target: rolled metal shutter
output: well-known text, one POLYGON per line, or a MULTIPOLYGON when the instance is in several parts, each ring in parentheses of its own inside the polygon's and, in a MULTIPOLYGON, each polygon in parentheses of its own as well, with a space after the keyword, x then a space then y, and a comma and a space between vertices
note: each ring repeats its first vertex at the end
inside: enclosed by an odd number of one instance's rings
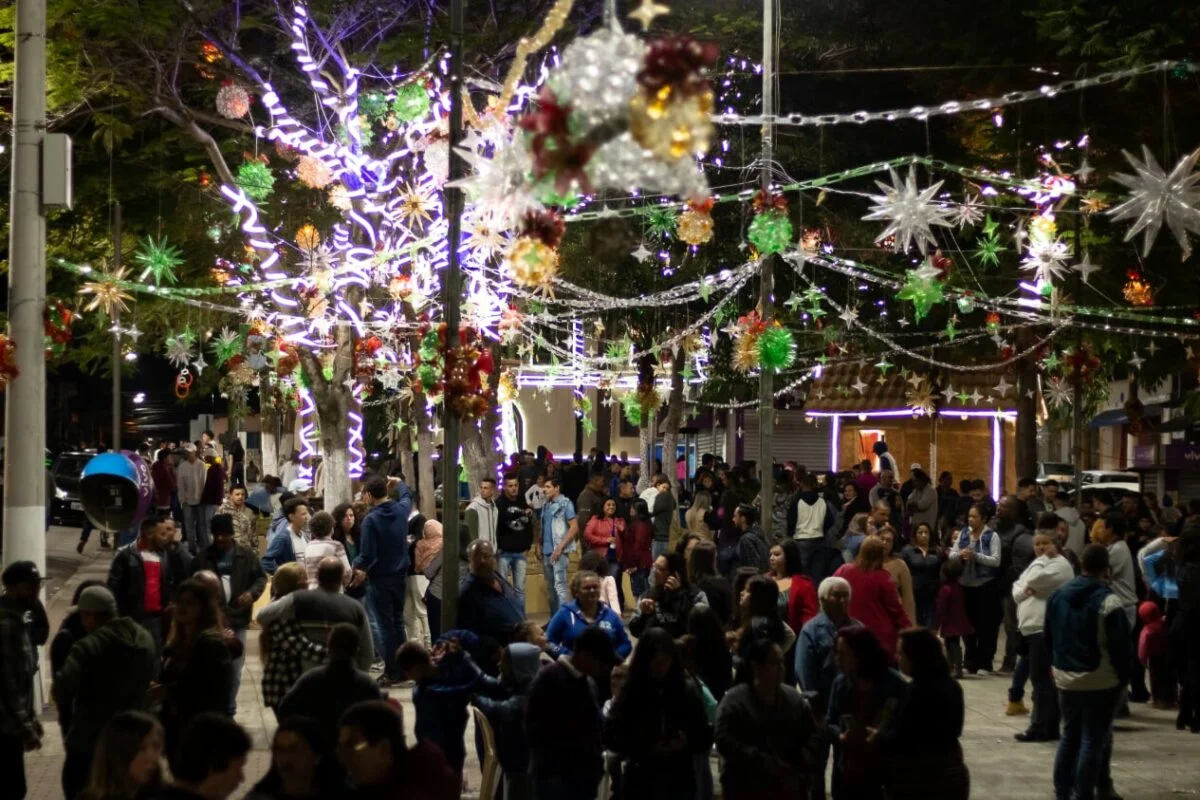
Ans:
MULTIPOLYGON (((831 451, 831 432, 832 420, 827 417, 813 418, 812 422, 806 421, 804 410, 776 410, 772 442, 772 455, 775 463, 792 461, 812 472, 824 473, 829 470, 831 451)), ((742 433, 745 459, 758 461, 758 434, 759 426, 757 414, 752 412, 745 415, 742 433)))

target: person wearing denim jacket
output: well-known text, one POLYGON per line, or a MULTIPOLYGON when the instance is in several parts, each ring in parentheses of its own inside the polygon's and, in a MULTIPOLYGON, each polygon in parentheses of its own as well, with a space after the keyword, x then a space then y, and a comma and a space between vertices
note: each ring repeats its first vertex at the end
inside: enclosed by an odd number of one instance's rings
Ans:
POLYGON ((575 540, 578 535, 578 525, 574 506, 569 499, 562 494, 560 481, 556 478, 549 478, 543 486, 547 501, 541 510, 542 531, 540 553, 550 612, 552 616, 561 604, 566 603, 568 599, 567 577, 570 553, 576 549, 575 540))

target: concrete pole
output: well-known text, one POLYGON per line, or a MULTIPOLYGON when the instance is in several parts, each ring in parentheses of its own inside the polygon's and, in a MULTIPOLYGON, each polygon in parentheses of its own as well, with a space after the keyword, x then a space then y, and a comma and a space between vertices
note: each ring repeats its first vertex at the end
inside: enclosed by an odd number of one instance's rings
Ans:
MULTIPOLYGON (((760 373, 759 424, 759 470, 762 523, 764 531, 769 531, 774 499, 773 463, 774 403, 774 376, 770 369, 762 369, 760 373)), ((763 15, 763 116, 775 115, 775 93, 776 67, 775 56, 776 0, 764 0, 763 15)), ((764 255, 761 261, 759 308, 762 320, 768 327, 773 319, 773 277, 774 255, 764 255)), ((774 123, 767 118, 762 125, 761 188, 764 192, 771 190, 771 162, 773 158, 774 123)))
POLYGON ((5 471, 3 521, 3 564, 21 560, 33 561, 45 575, 46 476, 45 461, 45 367, 43 317, 45 302, 45 220, 41 199, 41 148, 46 126, 45 0, 16 0, 16 20, 13 142, 11 180, 9 264, 9 335, 15 344, 19 375, 8 386, 5 413, 5 471))
MULTIPOLYGON (((457 607, 459 576, 459 477, 460 421, 452 409, 443 406, 444 430, 442 470, 444 540, 442 630, 457 628, 457 607)), ((452 0, 450 15, 451 55, 449 141, 450 153, 449 182, 463 178, 464 162, 456 151, 463 137, 463 66, 464 0, 452 0)), ((448 231, 448 261, 444 276, 445 295, 444 318, 447 328, 446 340, 449 346, 456 346, 459 336, 461 293, 461 271, 458 251, 461 234, 461 220, 464 207, 463 191, 459 188, 449 187, 446 191, 448 231)))

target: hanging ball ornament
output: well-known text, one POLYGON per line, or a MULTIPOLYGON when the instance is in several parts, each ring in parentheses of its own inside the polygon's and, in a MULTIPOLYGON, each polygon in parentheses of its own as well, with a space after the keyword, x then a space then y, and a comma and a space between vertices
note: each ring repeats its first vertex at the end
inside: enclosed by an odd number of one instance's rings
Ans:
POLYGON ((429 113, 431 106, 429 94, 422 79, 401 85, 396 92, 396 97, 392 104, 392 112, 399 122, 406 123, 413 122, 421 119, 429 113))
POLYGON ((711 116, 715 104, 712 89, 706 71, 715 64, 719 50, 714 44, 698 42, 687 35, 667 38, 652 43, 647 50, 642 70, 638 74, 639 91, 630 102, 630 129, 637 142, 662 160, 671 161, 707 152, 713 132, 711 116))
POLYGON ((528 236, 523 236, 516 240, 510 249, 506 258, 509 276, 518 286, 544 295, 553 296, 553 281, 557 277, 559 266, 559 255, 557 250, 538 239, 528 236))
POLYGON ((711 213, 714 201, 710 198, 698 203, 689 203, 689 207, 679 218, 676 231, 677 237, 689 245, 696 246, 705 244, 712 240, 714 224, 711 213))
POLYGON ((216 109, 221 116, 230 119, 240 119, 246 116, 250 110, 250 97, 246 90, 234 81, 228 80, 223 83, 216 96, 216 109))
POLYGON ((759 363, 763 369, 780 370, 790 367, 795 362, 796 346, 794 338, 790 330, 776 325, 765 330, 757 337, 757 347, 759 363))
POLYGON ((297 232, 295 240, 298 247, 304 252, 309 253, 316 250, 321 245, 321 237, 317 228, 309 222, 300 227, 297 232))
POLYGON ((574 121, 584 132, 620 114, 638 90, 638 74, 642 67, 647 47, 639 37, 625 33, 618 28, 604 28, 588 36, 579 38, 566 48, 559 66, 549 80, 555 94, 564 104, 570 106, 574 121))
POLYGON ((321 159, 311 155, 305 155, 299 160, 296 171, 298 179, 306 186, 313 189, 323 189, 333 182, 334 176, 330 167, 321 159))

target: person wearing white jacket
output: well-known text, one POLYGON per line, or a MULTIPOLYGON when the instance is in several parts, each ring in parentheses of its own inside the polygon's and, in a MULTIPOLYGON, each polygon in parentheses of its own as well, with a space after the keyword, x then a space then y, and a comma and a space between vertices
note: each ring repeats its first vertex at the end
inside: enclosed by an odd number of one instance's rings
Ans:
POLYGON ((1047 649, 1044 634, 1047 600, 1052 593, 1075 577, 1073 568, 1068 560, 1059 553, 1054 531, 1039 531, 1035 534, 1033 547, 1036 558, 1022 573, 1012 586, 1012 596, 1017 605, 1018 627, 1028 649, 1029 672, 1032 685, 1033 705, 1029 728, 1013 737, 1020 742, 1055 741, 1059 739, 1059 712, 1055 687, 1051 671, 1050 655, 1047 649))

